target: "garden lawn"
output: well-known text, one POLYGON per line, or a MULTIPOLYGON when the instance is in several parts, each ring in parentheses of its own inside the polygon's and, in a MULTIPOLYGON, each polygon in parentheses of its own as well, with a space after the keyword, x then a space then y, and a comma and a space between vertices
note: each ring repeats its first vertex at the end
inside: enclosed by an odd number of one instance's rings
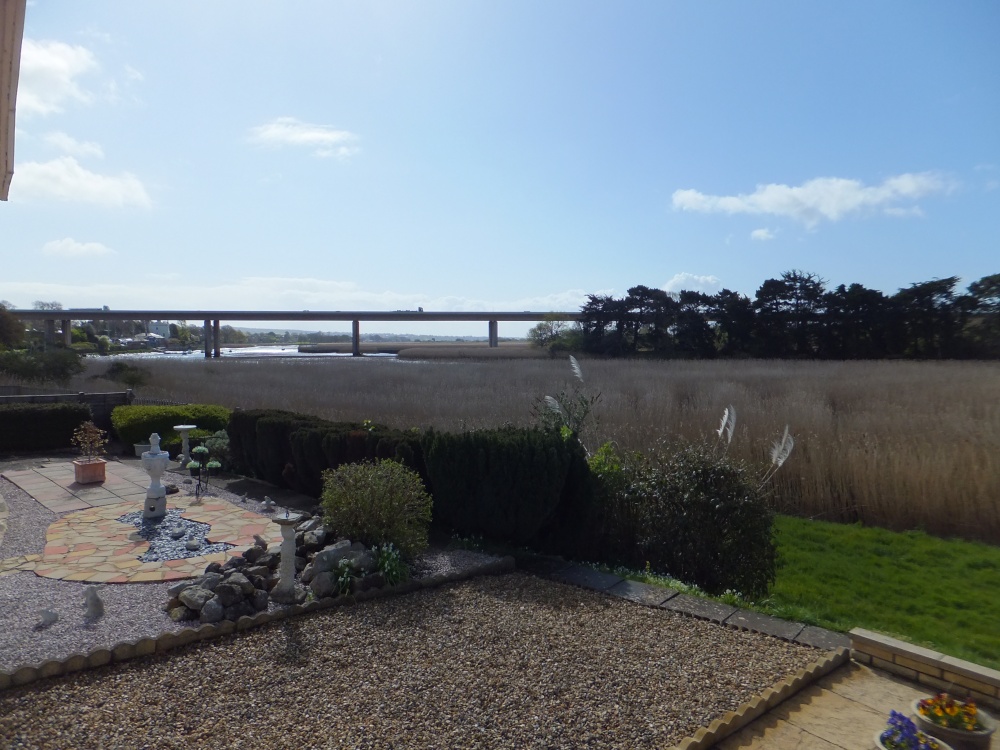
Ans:
POLYGON ((778 616, 843 631, 860 626, 996 669, 1000 669, 1000 547, 960 540, 935 538, 919 531, 895 532, 882 529, 777 516, 775 520, 780 568, 765 610, 778 616))

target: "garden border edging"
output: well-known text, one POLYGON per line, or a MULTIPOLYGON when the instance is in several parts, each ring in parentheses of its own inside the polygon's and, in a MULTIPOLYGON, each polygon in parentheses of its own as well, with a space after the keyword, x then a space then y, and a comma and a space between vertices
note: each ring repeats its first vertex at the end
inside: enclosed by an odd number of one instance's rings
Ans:
POLYGON ((402 595, 419 590, 436 588, 447 583, 456 582, 484 575, 500 575, 514 571, 516 567, 514 557, 507 556, 472 567, 433 575, 426 578, 343 596, 320 599, 302 604, 240 617, 237 621, 224 620, 218 623, 206 624, 178 631, 162 632, 157 636, 119 643, 109 648, 95 648, 84 654, 73 654, 61 660, 46 660, 36 664, 23 665, 11 671, 0 670, 0 691, 29 684, 46 678, 59 676, 172 650, 188 644, 259 627, 272 622, 312 612, 357 604, 369 600, 402 595))

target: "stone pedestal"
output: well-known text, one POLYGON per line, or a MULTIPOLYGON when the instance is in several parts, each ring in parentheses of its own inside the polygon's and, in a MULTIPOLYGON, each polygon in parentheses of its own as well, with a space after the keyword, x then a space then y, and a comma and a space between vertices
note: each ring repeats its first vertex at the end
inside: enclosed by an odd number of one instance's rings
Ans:
POLYGON ((295 527, 301 520, 301 514, 297 513, 273 518, 272 521, 281 527, 282 539, 280 551, 279 576, 279 581, 271 592, 271 598, 280 603, 292 603, 294 599, 295 565, 295 554, 296 550, 295 537, 295 527))
POLYGON ((176 459, 180 462, 181 468, 186 468, 187 464, 190 460, 189 439, 189 432, 197 428, 197 426, 192 424, 186 424, 184 425, 176 425, 172 428, 181 435, 182 441, 182 454, 176 459))
POLYGON ((166 515, 166 488, 161 484, 160 479, 166 468, 169 461, 169 453, 159 449, 160 436, 154 432, 150 437, 151 450, 143 453, 141 457, 142 466, 151 478, 151 484, 147 489, 143 512, 143 518, 160 518, 166 515))

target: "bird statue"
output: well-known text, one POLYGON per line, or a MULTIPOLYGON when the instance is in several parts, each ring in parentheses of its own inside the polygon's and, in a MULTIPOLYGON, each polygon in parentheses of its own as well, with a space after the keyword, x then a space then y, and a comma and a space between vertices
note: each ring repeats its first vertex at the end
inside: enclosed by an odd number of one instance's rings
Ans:
POLYGON ((85 619, 91 623, 101 618, 104 614, 104 604, 98 594, 97 587, 93 586, 88 586, 85 592, 85 598, 84 602, 85 612, 85 619))
POLYGON ((253 537, 255 545, 260 548, 266 550, 268 546, 267 542, 262 536, 258 534, 254 534, 253 537))
POLYGON ((52 610, 42 609, 40 612, 40 620, 34 627, 35 630, 43 630, 54 624, 58 619, 58 614, 52 610))
POLYGON ((270 497, 266 496, 262 502, 262 508, 263 512, 273 512, 276 504, 270 497))

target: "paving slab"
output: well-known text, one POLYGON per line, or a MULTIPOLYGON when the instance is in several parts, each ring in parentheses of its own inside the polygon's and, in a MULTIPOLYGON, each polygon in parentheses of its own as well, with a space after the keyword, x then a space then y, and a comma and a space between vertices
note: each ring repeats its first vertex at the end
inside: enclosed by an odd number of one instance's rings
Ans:
POLYGON ((779 619, 772 616, 748 610, 738 610, 725 620, 725 624, 743 629, 770 635, 790 641, 795 639, 804 628, 804 624, 779 619))
POLYGON ((798 643, 825 650, 835 650, 842 647, 850 648, 851 641, 848 635, 815 626, 807 625, 802 630, 793 640, 798 643))
POLYGON ((551 580, 599 591, 603 591, 623 581, 622 577, 596 570, 587 566, 575 565, 546 576, 551 580))
POLYGON ((737 611, 736 607, 705 599, 685 594, 678 594, 663 602, 660 606, 664 609, 668 609, 718 623, 722 623, 737 611))
POLYGON ((663 587, 625 579, 608 588, 606 592, 618 597, 642 604, 653 606, 658 606, 672 597, 677 595, 677 591, 663 587))

